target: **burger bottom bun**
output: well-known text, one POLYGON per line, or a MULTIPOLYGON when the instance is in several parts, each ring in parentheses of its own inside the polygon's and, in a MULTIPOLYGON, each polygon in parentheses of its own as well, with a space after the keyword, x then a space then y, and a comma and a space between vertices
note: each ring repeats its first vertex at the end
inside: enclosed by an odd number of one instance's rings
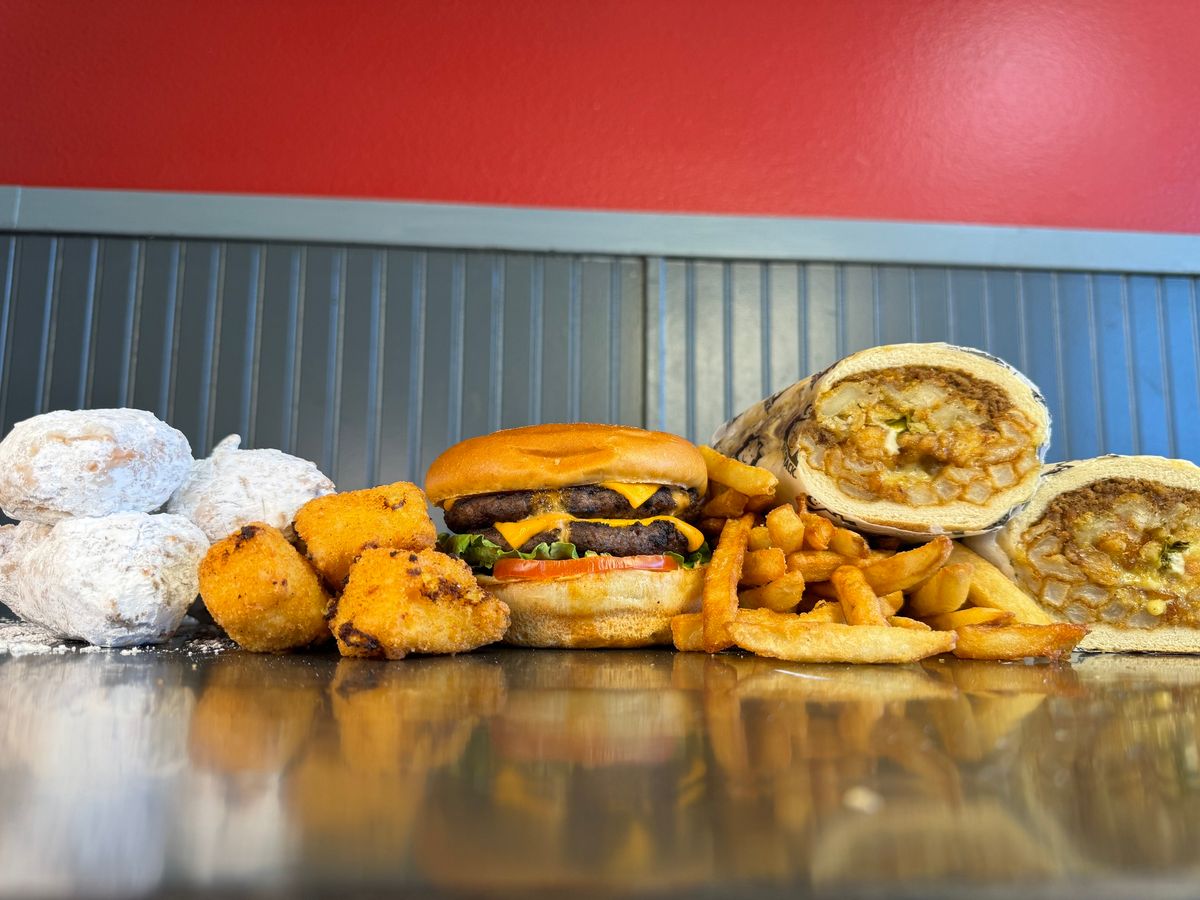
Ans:
POLYGON ((486 576, 478 578, 481 585, 510 606, 511 623, 503 641, 517 646, 579 648, 627 648, 671 644, 670 620, 674 615, 699 611, 703 587, 704 567, 668 571, 624 570, 552 579, 500 580, 486 576))

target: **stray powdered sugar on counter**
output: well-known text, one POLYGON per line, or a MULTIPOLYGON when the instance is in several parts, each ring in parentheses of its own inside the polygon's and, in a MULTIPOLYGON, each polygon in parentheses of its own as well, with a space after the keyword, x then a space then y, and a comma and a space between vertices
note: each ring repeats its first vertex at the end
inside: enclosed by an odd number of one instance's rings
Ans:
POLYGON ((57 654, 71 652, 81 645, 68 643, 37 626, 18 621, 0 620, 0 653, 15 657, 30 655, 57 654))
POLYGON ((0 657, 7 655, 13 657, 78 653, 107 653, 117 656, 127 656, 159 654, 214 655, 235 648, 235 644, 214 626, 201 623, 189 617, 183 622, 172 639, 165 644, 127 648, 108 648, 95 646, 62 638, 36 625, 0 617, 0 657))

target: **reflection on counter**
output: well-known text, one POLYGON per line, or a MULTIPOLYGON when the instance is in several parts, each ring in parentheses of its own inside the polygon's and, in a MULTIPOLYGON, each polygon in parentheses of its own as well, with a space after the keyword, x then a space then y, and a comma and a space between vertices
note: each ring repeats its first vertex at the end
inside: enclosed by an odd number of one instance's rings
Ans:
POLYGON ((22 896, 75 893, 85 889, 91 894, 120 895, 150 890, 162 881, 169 863, 168 838, 178 782, 188 769, 186 742, 196 697, 179 663, 147 655, 124 657, 112 652, 63 656, 39 655, 0 658, 0 864, 0 892, 22 896))
POLYGON ((687 893, 701 886, 798 885, 831 891, 874 885, 966 886, 1051 880, 1067 894, 1083 879, 1153 875, 1157 880, 1195 877, 1200 832, 1200 659, 1097 656, 1061 666, 935 660, 912 666, 806 666, 750 657, 636 651, 500 651, 387 663, 333 657, 94 653, 0 659, 0 892, 124 894, 188 888, 277 889, 383 886, 452 891, 635 887, 687 893))
POLYGON ((1095 860, 1111 870, 1130 869, 1161 871, 1183 866, 1200 872, 1200 660, 1188 657, 1139 657, 1097 656, 1084 659, 1076 669, 1086 690, 1083 704, 1056 703, 1036 737, 1041 742, 1040 763, 1023 769, 1025 790, 1086 847, 1095 850, 1095 860), (1104 715, 1096 715, 1102 697, 1104 715))

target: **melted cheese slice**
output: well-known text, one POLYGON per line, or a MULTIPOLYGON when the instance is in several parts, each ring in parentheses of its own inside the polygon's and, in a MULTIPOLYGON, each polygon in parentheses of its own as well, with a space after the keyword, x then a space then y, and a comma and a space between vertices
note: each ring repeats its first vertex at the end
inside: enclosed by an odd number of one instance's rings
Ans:
POLYGON ((637 509, 645 503, 649 498, 655 494, 661 485, 657 484, 606 482, 600 482, 599 486, 613 491, 620 494, 627 499, 633 509, 637 509))
POLYGON ((689 552, 695 552, 705 541, 704 535, 698 529, 675 517, 662 515, 641 519, 579 519, 567 513, 550 513, 529 518, 514 522, 495 522, 494 526, 512 548, 519 548, 530 539, 540 533, 557 529, 563 524, 573 521, 584 521, 614 527, 623 527, 633 525, 647 525, 656 521, 669 521, 687 538, 689 552))

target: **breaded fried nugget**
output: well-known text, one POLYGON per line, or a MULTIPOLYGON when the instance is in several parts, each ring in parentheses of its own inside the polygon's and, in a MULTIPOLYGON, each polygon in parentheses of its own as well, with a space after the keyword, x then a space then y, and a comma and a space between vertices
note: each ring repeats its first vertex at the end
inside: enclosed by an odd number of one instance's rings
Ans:
POLYGON ((294 525, 297 534, 305 543, 308 556, 335 591, 343 588, 352 563, 367 548, 418 550, 433 547, 436 537, 435 528, 428 514, 425 495, 419 488, 409 482, 397 482, 393 484, 362 490, 328 495, 310 500, 297 512, 294 525))
POLYGON ((436 654, 464 652, 502 639, 510 619, 507 605, 479 587, 468 566, 460 560, 432 550, 418 551, 367 549, 351 569, 349 579, 330 624, 343 656, 402 658, 409 652, 436 654))
POLYGON ((251 523, 210 547, 200 566, 199 575, 200 594, 213 618, 242 648, 256 652, 279 652, 312 644, 329 636, 325 616, 331 600, 316 571, 276 528, 262 523, 251 523))

